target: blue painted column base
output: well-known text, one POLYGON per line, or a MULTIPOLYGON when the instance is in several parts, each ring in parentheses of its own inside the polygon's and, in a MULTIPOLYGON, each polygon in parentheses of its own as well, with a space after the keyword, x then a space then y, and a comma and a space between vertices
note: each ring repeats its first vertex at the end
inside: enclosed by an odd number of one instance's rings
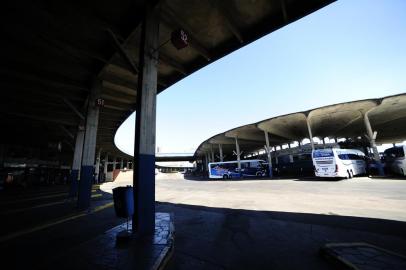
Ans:
POLYGON ((94 168, 93 166, 82 166, 81 168, 81 172, 79 184, 79 189, 77 205, 79 209, 86 209, 90 207, 91 193, 92 186, 93 182, 94 168))
POLYGON ((136 172, 134 196, 135 212, 133 218, 133 232, 140 235, 149 235, 154 233, 155 227, 155 155, 140 154, 134 158, 138 159, 138 164, 136 172))
POLYGON ((70 182, 69 197, 76 197, 78 192, 78 182, 79 170, 72 170, 70 176, 70 182))

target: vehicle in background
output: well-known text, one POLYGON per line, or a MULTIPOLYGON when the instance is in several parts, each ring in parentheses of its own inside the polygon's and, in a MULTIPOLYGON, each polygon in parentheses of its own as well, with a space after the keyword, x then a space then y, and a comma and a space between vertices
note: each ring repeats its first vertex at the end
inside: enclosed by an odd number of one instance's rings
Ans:
POLYGON ((314 172, 312 159, 311 152, 307 153, 303 153, 283 154, 273 158, 272 159, 273 176, 295 177, 314 176, 314 172), (275 162, 277 158, 278 162, 275 162))
POLYGON ((318 149, 312 151, 313 167, 314 165, 315 176, 320 177, 336 177, 351 178, 356 175, 366 174, 366 168, 365 155, 361 150, 352 149, 326 148, 328 149, 318 149))
POLYGON ((384 151, 384 159, 387 171, 397 174, 406 175, 406 162, 405 157, 406 149, 406 145, 400 145, 402 146, 397 146, 389 148, 384 151))
POLYGON ((268 175, 268 165, 265 161, 256 159, 256 160, 240 160, 241 167, 241 171, 239 171, 238 166, 238 161, 234 161, 218 162, 208 163, 209 178, 214 179, 222 178, 225 179, 229 179, 249 176, 264 176, 268 175))

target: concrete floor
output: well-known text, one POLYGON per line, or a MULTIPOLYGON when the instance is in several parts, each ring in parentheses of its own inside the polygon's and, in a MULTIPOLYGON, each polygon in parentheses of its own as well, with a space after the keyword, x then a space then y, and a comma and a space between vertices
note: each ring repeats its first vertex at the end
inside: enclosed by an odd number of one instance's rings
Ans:
MULTIPOLYGON (((324 244, 334 242, 365 242, 406 255, 406 206, 406 180, 387 179, 373 180, 366 178, 338 181, 325 181, 313 179, 219 181, 185 180, 182 174, 158 174, 156 178, 156 211, 173 213, 175 224, 175 250, 173 258, 168 266, 168 270, 211 269, 314 269, 337 269, 333 264, 320 256, 319 251, 324 244)), ((101 189, 110 193, 114 186, 132 184, 132 173, 128 172, 120 175, 116 182, 103 184, 101 189)))
MULTIPOLYGON (((238 181, 194 180, 186 180, 181 173, 171 173, 167 174, 159 173, 156 177, 156 201, 178 204, 193 205, 222 208, 301 213, 309 213, 329 215, 363 217, 406 221, 406 179, 372 179, 365 177, 359 177, 348 180, 335 181, 329 180, 321 180, 316 178, 308 179, 260 180, 251 179, 238 181)), ((132 184, 132 172, 128 171, 119 175, 115 182, 102 185, 100 189, 109 192, 116 186, 132 184)))

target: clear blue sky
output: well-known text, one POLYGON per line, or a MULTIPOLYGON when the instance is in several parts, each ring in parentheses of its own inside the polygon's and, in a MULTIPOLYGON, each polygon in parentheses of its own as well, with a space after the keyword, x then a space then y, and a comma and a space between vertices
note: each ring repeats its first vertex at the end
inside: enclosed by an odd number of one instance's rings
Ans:
MULTIPOLYGON (((216 134, 238 126, 254 122, 275 116, 341 102, 377 97, 406 92, 406 0, 394 0, 344 0, 338 1, 259 40, 213 63, 189 76, 166 90, 158 96, 157 111, 157 146, 161 148, 161 152, 193 152, 202 141, 216 134)), ((120 127, 115 139, 117 146, 125 152, 133 154, 134 114, 120 127)))

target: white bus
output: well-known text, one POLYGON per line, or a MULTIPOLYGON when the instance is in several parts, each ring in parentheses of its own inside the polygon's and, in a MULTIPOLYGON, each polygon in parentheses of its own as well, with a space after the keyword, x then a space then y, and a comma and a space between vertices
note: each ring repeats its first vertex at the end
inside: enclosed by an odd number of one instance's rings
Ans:
POLYGON ((406 161, 405 157, 406 149, 406 145, 401 145, 403 146, 397 146, 390 148, 389 148, 384 151, 384 155, 385 163, 387 170, 391 171, 391 172, 403 175, 406 175, 406 161))
POLYGON ((241 166, 241 172, 239 171, 238 166, 238 161, 234 161, 218 162, 208 163, 209 178, 213 179, 217 179, 221 178, 226 179, 239 178, 245 176, 264 176, 268 175, 268 164, 263 160, 254 159, 256 160, 240 160, 241 166))
POLYGON ((366 167, 365 156, 363 152, 359 150, 353 149, 328 148, 326 149, 321 149, 313 150, 312 153, 313 164, 315 172, 315 176, 320 177, 338 177, 351 178, 356 175, 366 174, 366 167))

